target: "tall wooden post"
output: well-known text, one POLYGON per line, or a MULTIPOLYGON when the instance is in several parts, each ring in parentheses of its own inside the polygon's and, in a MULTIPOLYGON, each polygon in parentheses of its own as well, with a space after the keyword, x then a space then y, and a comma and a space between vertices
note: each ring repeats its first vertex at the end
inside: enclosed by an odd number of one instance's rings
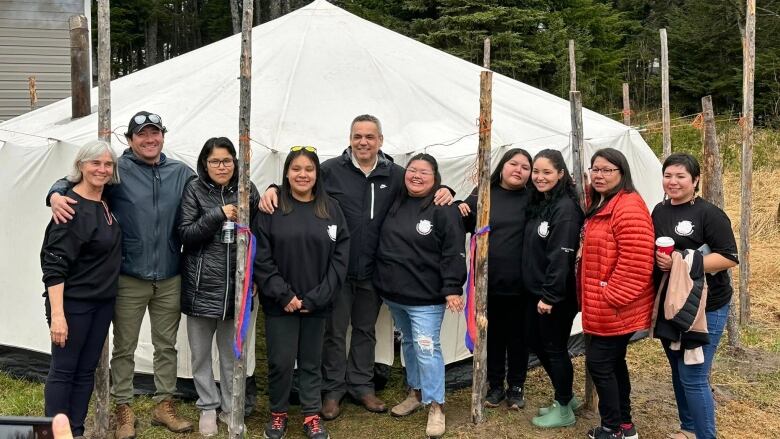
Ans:
POLYGON ((581 93, 578 91, 570 91, 571 125, 572 171, 572 175, 575 180, 575 189, 582 208, 585 209, 585 201, 584 182, 587 181, 583 167, 584 145, 582 115, 582 104, 581 93))
POLYGON ((71 78, 72 118, 79 118, 90 114, 91 110, 91 98, 90 94, 91 84, 91 70, 90 61, 89 38, 87 19, 84 15, 74 15, 69 18, 70 42, 71 78))
POLYGON ((742 137, 741 216, 739 258, 740 283, 739 288, 740 304, 739 317, 740 325, 748 325, 750 321, 750 294, 749 289, 750 273, 750 243, 752 186, 753 161, 754 89, 755 57, 756 1, 752 0, 746 0, 746 19, 745 34, 743 40, 743 112, 742 137))
MULTIPOLYGON (((477 337, 474 344, 472 398, 471 408, 472 422, 476 424, 484 421, 483 407, 486 390, 487 368, 486 370, 487 320, 488 242, 488 234, 484 233, 477 237, 477 249, 475 263, 475 313, 477 332, 477 337)), ((478 163, 478 189, 477 230, 481 230, 489 224, 490 200, 490 175, 492 111, 492 71, 482 71, 480 77, 480 113, 478 163)))
MULTIPOLYGON (((110 92, 111 70, 110 19, 110 0, 99 0, 97 13, 98 29, 98 46, 97 50, 98 72, 98 138, 109 143, 111 142, 111 101, 110 92)), ((106 338, 95 375, 95 429, 93 437, 100 438, 109 437, 110 404, 109 379, 109 347, 108 338, 106 338)), ((86 95, 89 96, 89 89, 86 95)))
POLYGON ((483 67, 486 69, 490 69, 491 57, 491 41, 490 37, 486 37, 484 41, 483 50, 483 67))
MULTIPOLYGON (((702 197, 722 209, 725 207, 722 175, 723 171, 716 131, 716 127, 711 96, 702 97, 703 123, 704 131, 703 142, 702 197)), ((739 332, 734 296, 732 296, 732 304, 727 322, 728 345, 733 348, 740 347, 739 332)))
POLYGON ((623 121, 624 125, 629 126, 631 125, 631 114, 630 103, 629 84, 624 82, 622 86, 623 102, 623 121))
MULTIPOLYGON (((250 220, 249 197, 250 185, 250 156, 251 74, 251 41, 253 18, 253 0, 243 0, 240 70, 239 146, 239 164, 238 169, 239 175, 238 220, 239 224, 249 226, 250 220)), ((229 425, 229 439, 245 437, 244 422, 245 389, 246 383, 246 355, 248 347, 245 339, 242 347, 241 358, 234 361, 233 370, 232 409, 229 425)), ((235 292, 235 308, 237 316, 241 308, 244 280, 248 274, 245 270, 249 242, 247 233, 238 233, 237 238, 237 254, 235 292)), ((239 331, 239 318, 235 318, 235 332, 239 331)), ((250 321, 243 324, 249 325, 250 321)))
POLYGON ((661 53, 662 92, 662 116, 663 138, 663 158, 670 156, 672 147, 671 142, 670 110, 669 97, 669 75, 667 35, 666 29, 660 29, 661 53))
POLYGON ((576 67, 575 44, 575 40, 571 39, 568 46, 569 61, 570 71, 570 91, 574 91, 577 90, 576 67))

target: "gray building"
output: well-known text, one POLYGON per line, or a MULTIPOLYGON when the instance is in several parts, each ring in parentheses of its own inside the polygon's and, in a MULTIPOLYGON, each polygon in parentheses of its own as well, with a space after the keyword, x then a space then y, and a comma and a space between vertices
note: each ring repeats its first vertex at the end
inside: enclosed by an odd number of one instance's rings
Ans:
POLYGON ((37 92, 37 102, 33 108, 39 108, 61 99, 70 97, 70 46, 68 20, 71 15, 84 14, 90 20, 90 0, 0 0, 0 122, 32 110, 29 77, 35 77, 35 88, 37 92))

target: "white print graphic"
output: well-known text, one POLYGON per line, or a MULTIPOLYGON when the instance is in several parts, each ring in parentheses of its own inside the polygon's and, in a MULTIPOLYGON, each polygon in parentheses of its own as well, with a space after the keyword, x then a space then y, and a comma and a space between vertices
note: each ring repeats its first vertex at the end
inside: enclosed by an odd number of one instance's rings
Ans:
POLYGON ((543 238, 546 238, 549 234, 549 225, 548 221, 542 221, 538 227, 538 235, 543 238))
POLYGON ((694 227, 691 221, 684 220, 679 222, 675 227, 675 232, 680 236, 690 236, 693 232, 694 227))
POLYGON ((387 187, 387 185, 383 184, 381 184, 380 187, 380 189, 383 189, 387 187))
POLYGON ((433 227, 432 223, 428 220, 420 220, 420 222, 416 225, 416 229, 419 234, 423 235, 427 235, 432 231, 433 227))
POLYGON ((327 232, 331 240, 335 242, 336 241, 337 233, 337 225, 333 224, 335 225, 329 225, 327 228, 327 232))

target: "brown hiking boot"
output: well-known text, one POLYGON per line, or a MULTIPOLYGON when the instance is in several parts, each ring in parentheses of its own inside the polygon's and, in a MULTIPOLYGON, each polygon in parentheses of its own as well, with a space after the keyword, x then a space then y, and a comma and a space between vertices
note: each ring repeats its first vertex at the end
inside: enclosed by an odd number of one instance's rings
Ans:
POLYGON ((151 424, 154 425, 164 426, 171 431, 178 433, 191 431, 193 427, 191 422, 177 415, 173 401, 169 399, 166 399, 157 404, 153 410, 151 424))
POLYGON ((116 421, 115 439, 133 439, 136 437, 135 430, 136 418, 129 404, 118 404, 115 408, 115 423, 116 421))
POLYGON ((431 402, 427 421, 426 434, 429 438, 438 438, 445 434, 445 415, 443 411, 443 407, 439 404, 435 402, 431 402))
POLYGON ((409 415, 417 411, 422 407, 421 398, 421 390, 410 389, 409 393, 406 399, 391 409, 391 415, 395 417, 401 417, 409 415))

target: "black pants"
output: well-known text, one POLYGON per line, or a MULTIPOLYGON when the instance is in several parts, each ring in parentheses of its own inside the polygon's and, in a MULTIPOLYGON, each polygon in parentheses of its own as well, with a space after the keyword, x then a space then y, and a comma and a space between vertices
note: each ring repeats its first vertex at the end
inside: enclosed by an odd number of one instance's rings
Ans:
MULTIPOLYGON (((74 436, 84 435, 84 423, 93 389, 95 372, 114 312, 115 299, 105 300, 73 300, 65 298, 63 304, 65 316, 68 327, 68 335, 64 348, 51 343, 51 363, 44 390, 45 404, 45 416, 52 417, 61 412, 68 416, 74 436)), ((50 304, 47 297, 45 304, 47 322, 51 324, 51 313, 50 304)))
POLYGON ((348 392, 354 397, 359 398, 374 391, 373 382, 376 338, 375 333, 376 320, 382 303, 370 280, 360 280, 348 279, 334 299, 332 312, 327 321, 322 360, 323 390, 325 398, 339 400, 348 392), (347 329, 351 323, 352 329, 348 356, 346 349, 346 341, 347 329))
POLYGON ((618 429, 621 423, 632 423, 631 415, 630 396, 631 388, 626 359, 627 347, 633 333, 623 335, 606 337, 591 335, 586 350, 586 365, 596 388, 599 399, 599 410, 602 425, 612 430, 618 429))
POLYGON ((293 377, 296 361, 299 374, 299 395, 302 414, 307 416, 319 413, 321 409, 321 387, 322 383, 321 368, 323 337, 325 330, 325 317, 302 316, 296 313, 282 316, 266 316, 265 321, 267 354, 268 360, 268 378, 270 411, 276 413, 287 413, 289 405, 289 399, 293 383, 293 377))
POLYGON ((488 295, 487 313, 489 321, 487 336, 487 379, 491 388, 503 388, 505 379, 509 387, 515 386, 524 387, 527 375, 529 354, 526 345, 522 321, 525 320, 524 313, 524 300, 522 296, 496 295, 488 295))
POLYGON ((573 367, 568 348, 568 343, 574 318, 577 312, 576 305, 568 301, 554 305, 550 314, 538 314, 537 307, 540 297, 530 294, 526 300, 526 333, 529 349, 534 352, 550 378, 554 389, 554 398, 562 405, 567 405, 573 397, 573 367))

